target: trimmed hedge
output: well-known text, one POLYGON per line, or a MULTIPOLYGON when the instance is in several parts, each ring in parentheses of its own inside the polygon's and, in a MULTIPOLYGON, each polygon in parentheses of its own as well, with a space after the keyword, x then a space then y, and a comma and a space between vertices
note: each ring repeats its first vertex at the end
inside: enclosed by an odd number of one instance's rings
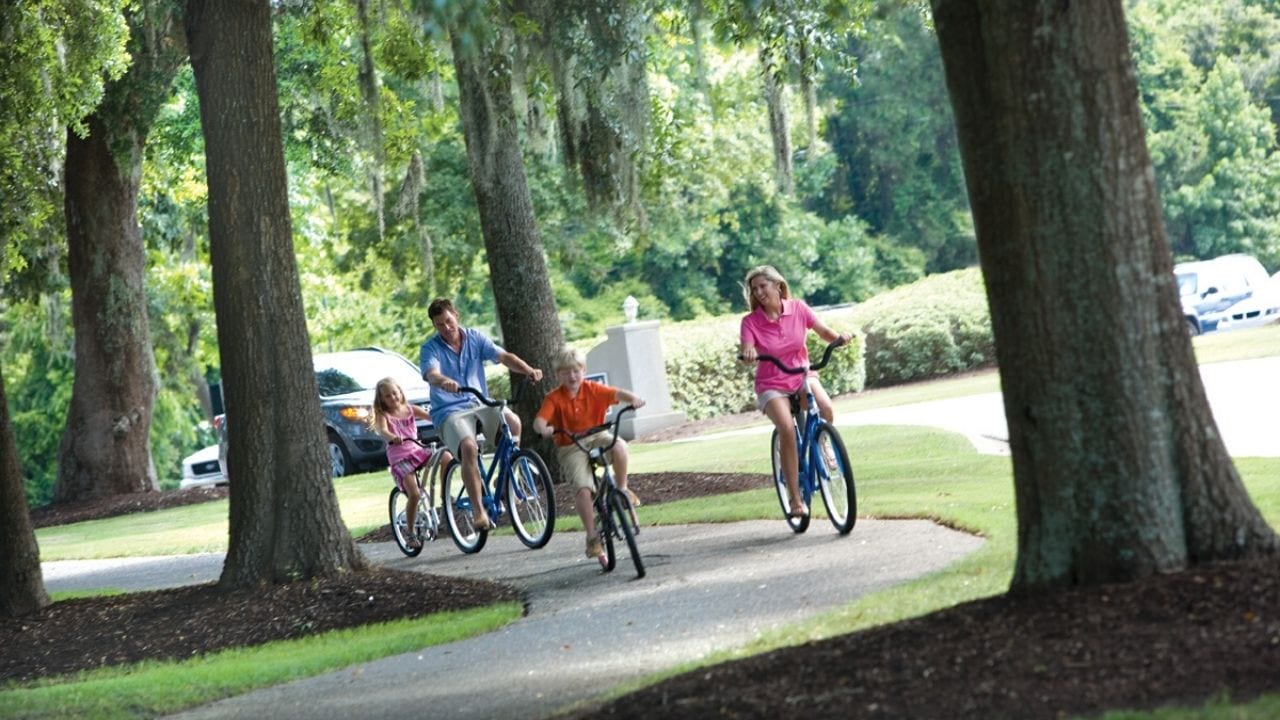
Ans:
MULTIPOLYGON (((665 325, 659 329, 673 408, 684 413, 691 420, 752 410, 755 406, 754 368, 737 360, 740 314, 665 325)), ((830 365, 821 372, 824 387, 833 395, 863 390, 865 374, 861 338, 855 334, 852 343, 834 353, 830 365)), ((828 311, 818 310, 826 323, 840 332, 854 330, 828 311)), ((810 332, 808 342, 811 358, 817 361, 826 343, 810 332)))
POLYGON ((867 386, 878 387, 946 375, 961 371, 989 366, 995 364, 995 347, 985 289, 980 271, 977 267, 929 277, 880 295, 857 307, 858 326, 865 335, 867 362, 867 386))

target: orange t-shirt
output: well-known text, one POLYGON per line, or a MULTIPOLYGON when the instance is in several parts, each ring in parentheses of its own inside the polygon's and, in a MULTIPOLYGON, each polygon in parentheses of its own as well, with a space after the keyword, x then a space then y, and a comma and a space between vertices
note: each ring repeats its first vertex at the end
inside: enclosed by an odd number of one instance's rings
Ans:
MULTIPOLYGON (((583 380, 576 397, 571 397, 567 389, 562 385, 554 389, 545 398, 536 416, 553 427, 572 433, 577 433, 603 423, 609 407, 617 401, 617 389, 594 381, 583 380)), ((557 446, 569 446, 573 442, 563 435, 558 434, 553 437, 557 446)))

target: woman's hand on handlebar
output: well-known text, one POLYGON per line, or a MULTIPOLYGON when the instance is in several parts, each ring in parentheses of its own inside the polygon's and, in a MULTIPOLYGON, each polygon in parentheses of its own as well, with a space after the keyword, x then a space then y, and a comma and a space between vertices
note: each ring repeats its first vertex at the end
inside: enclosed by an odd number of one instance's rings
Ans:
POLYGON ((757 361, 758 354, 755 345, 742 345, 738 354, 738 358, 745 363, 753 363, 757 361))

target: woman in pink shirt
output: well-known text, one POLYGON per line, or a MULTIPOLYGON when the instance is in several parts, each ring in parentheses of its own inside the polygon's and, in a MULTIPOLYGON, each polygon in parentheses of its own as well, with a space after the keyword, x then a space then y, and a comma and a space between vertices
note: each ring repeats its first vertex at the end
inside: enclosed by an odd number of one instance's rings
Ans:
MULTIPOLYGON (((803 300, 791 298, 787 281, 774 267, 765 265, 750 269, 744 282, 744 294, 751 311, 742 319, 740 333, 741 348, 740 356, 746 363, 755 363, 759 354, 771 355, 789 367, 803 367, 809 364, 806 335, 811 328, 823 341, 850 340, 849 335, 836 332, 824 324, 803 300)), ((807 376, 789 375, 768 362, 757 365, 755 384, 758 408, 775 424, 780 441, 780 459, 789 494, 789 515, 801 518, 810 512, 801 498, 798 479, 798 455, 788 397, 802 389, 807 376)), ((823 419, 832 423, 834 414, 831 400, 814 372, 809 372, 807 379, 823 419)))

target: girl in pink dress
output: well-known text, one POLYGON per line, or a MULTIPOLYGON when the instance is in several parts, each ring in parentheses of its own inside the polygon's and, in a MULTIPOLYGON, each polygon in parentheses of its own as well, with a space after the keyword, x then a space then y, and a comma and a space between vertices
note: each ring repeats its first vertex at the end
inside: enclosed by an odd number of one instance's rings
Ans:
POLYGON ((391 473, 397 486, 407 497, 406 518, 410 532, 405 540, 411 548, 420 548, 422 542, 412 530, 415 526, 418 503, 420 495, 417 483, 412 480, 413 473, 428 462, 433 451, 417 442, 416 419, 430 419, 429 413, 420 407, 407 403, 402 389, 393 378, 387 377, 377 382, 371 424, 372 429, 386 440, 386 451, 391 473))

